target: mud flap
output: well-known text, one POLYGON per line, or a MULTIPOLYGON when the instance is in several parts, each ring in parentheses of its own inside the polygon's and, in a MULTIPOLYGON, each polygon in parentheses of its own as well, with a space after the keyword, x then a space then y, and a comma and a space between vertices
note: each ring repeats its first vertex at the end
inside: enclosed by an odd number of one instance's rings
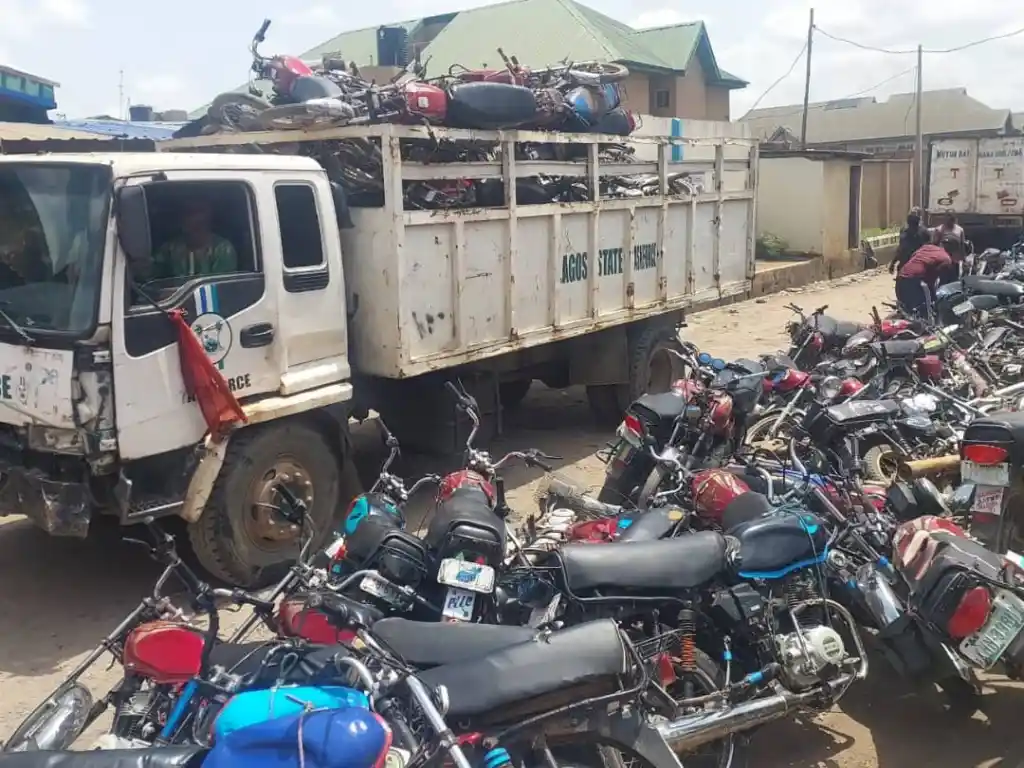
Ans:
POLYGON ((215 484, 225 460, 227 447, 230 440, 230 434, 215 442, 208 434, 204 446, 205 452, 191 478, 179 515, 189 523, 196 523, 201 516, 215 484))

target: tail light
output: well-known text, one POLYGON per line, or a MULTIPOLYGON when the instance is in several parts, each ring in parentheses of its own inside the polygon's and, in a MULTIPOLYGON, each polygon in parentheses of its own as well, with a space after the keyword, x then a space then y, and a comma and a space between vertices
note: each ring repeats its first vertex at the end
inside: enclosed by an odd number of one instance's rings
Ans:
POLYGON ((1001 463, 1006 461, 1008 457, 1008 451, 1004 447, 980 444, 973 444, 962 447, 962 458, 979 465, 992 465, 1001 463))
POLYGON ((643 436, 644 432, 644 427, 639 418, 632 414, 626 414, 623 421, 623 425, 625 429, 639 438, 643 436))
POLYGON ((979 586, 971 589, 964 593, 957 607, 947 622, 947 630, 950 636, 955 639, 965 638, 980 630, 985 624, 991 611, 992 601, 991 594, 987 588, 979 586))

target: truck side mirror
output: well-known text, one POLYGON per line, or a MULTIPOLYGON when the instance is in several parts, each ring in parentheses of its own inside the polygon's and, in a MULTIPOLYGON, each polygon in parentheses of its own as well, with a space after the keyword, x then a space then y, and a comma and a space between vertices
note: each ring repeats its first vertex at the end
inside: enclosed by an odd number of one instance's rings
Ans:
POLYGON ((115 212, 119 241, 130 261, 134 263, 147 261, 151 258, 152 244, 145 188, 139 185, 121 187, 117 192, 115 212))

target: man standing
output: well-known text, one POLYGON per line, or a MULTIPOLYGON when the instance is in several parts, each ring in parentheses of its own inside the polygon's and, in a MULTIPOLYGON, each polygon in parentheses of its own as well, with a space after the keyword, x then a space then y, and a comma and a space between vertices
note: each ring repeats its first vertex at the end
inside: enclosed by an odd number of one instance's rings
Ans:
POLYGON ((964 230, 958 223, 956 214, 950 211, 945 216, 942 224, 931 230, 933 242, 945 248, 950 255, 953 261, 952 267, 940 276, 940 285, 959 279, 962 265, 966 259, 967 243, 964 230))
POLYGON ((915 207, 910 210, 906 220, 906 226, 901 231, 898 245, 894 257, 889 265, 889 272, 893 273, 903 266, 920 247, 930 242, 932 238, 931 233, 921 222, 922 212, 920 208, 915 207))
POLYGON ((911 315, 925 316, 929 299, 934 299, 936 282, 944 272, 952 267, 953 261, 949 252, 938 245, 926 244, 917 249, 899 270, 895 284, 897 302, 911 315))

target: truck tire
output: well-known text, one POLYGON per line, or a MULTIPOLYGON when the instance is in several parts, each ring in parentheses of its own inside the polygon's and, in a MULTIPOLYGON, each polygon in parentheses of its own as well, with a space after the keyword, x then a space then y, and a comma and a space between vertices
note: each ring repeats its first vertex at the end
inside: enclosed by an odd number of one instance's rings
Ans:
POLYGON ((315 548, 329 532, 339 506, 342 466, 328 439, 314 427, 300 420, 289 419, 276 423, 241 430, 230 442, 223 465, 202 516, 189 527, 189 537, 196 559, 204 570, 217 579, 241 588, 262 588, 280 579, 297 557, 300 546, 297 532, 265 505, 279 503, 279 495, 274 489, 277 483, 286 482, 291 491, 306 501, 316 534, 315 548))
POLYGON ((621 421, 624 411, 633 400, 648 392, 655 393, 668 391, 674 378, 673 372, 679 368, 675 358, 664 350, 682 351, 675 327, 660 325, 649 325, 629 340, 629 380, 627 384, 587 385, 587 396, 594 418, 603 426, 615 426, 621 421))

